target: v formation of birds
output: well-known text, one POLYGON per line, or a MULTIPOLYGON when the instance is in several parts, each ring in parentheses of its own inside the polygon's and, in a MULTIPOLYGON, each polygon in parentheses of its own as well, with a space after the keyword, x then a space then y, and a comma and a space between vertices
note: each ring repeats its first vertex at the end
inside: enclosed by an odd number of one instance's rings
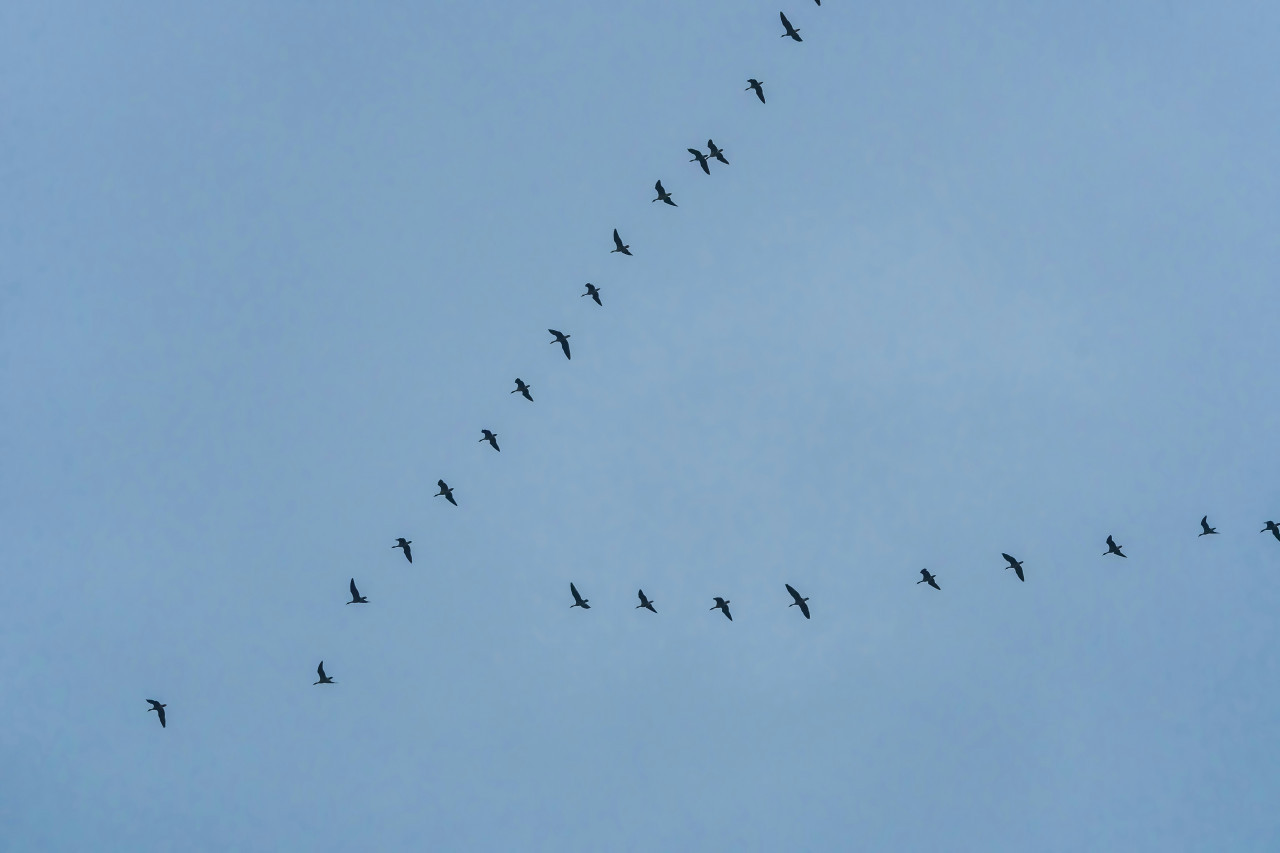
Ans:
MULTIPOLYGON (((699 148, 687 148, 692 157, 689 162, 694 163, 707 175, 711 174, 711 161, 729 165, 725 151, 708 138, 706 154, 699 148)), ((789 606, 798 606, 805 620, 810 618, 809 598, 803 596, 788 582, 783 585, 792 600, 789 606)), ((547 329, 552 338, 549 344, 559 344, 566 359, 571 359, 570 335, 554 329, 547 329)), ((1024 562, 1006 553, 1001 553, 1007 564, 1004 569, 1013 569, 1019 581, 1026 581, 1024 562)), ((784 31, 780 37, 802 42, 800 30, 794 27, 783 11, 779 15, 784 31)), ((660 179, 653 185, 657 195, 651 201, 679 207, 660 179)), ((752 92, 762 104, 767 104, 763 81, 751 77, 744 92, 752 92)), ((610 252, 631 256, 630 245, 626 244, 616 228, 611 232, 614 247, 610 252)), ((733 621, 729 599, 714 595, 711 610, 720 610, 727 620, 733 621)), ((570 594, 573 600, 570 608, 590 609, 589 600, 581 595, 575 584, 570 582, 570 594)), ((532 386, 517 377, 511 394, 521 394, 526 401, 533 402, 532 386)), ((443 497, 453 506, 458 506, 453 489, 443 479, 439 479, 437 497, 443 497)), ((155 711, 162 728, 167 726, 165 709, 167 705, 154 699, 148 699, 149 711, 155 711)), ((655 603, 641 588, 637 593, 639 602, 634 609, 645 609, 657 615, 655 603)), ((925 584, 941 592, 937 576, 926 568, 919 571, 922 577, 916 584, 925 584)), ((1107 550, 1101 555, 1127 558, 1110 533, 1105 540, 1107 550)), ((350 604, 366 604, 370 601, 358 591, 355 578, 349 580, 350 604)), ((589 297, 602 308, 601 288, 588 282, 582 297, 589 297)), ((411 540, 399 537, 392 549, 401 549, 406 560, 412 564, 411 540)), ((484 427, 479 443, 487 442, 494 451, 500 451, 496 433, 484 427)), ((335 680, 327 675, 322 660, 316 669, 319 679, 313 685, 337 684, 335 680)), ((1274 521, 1267 521, 1260 533, 1270 533, 1280 542, 1280 526, 1274 521)), ((1201 518, 1199 536, 1218 534, 1218 530, 1210 526, 1207 515, 1201 518)), ((816 5, 821 6, 821 0, 815 0, 816 5)))

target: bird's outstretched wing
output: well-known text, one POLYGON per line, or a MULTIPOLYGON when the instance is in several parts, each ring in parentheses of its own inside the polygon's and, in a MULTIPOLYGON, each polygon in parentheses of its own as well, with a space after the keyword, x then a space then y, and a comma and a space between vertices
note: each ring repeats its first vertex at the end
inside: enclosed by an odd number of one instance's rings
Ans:
POLYGON ((931 576, 928 579, 927 584, 936 589, 940 590, 940 588, 936 582, 935 578, 931 576))
POLYGON ((798 603, 802 613, 806 619, 810 619, 810 611, 806 601, 801 600, 798 603))
POLYGON ((798 604, 802 599, 798 592, 788 583, 784 584, 786 588, 789 593, 798 604))
POLYGON ((408 562, 412 563, 411 549, 409 544, 405 544, 403 547, 403 551, 406 558, 408 562))
POLYGON ((164 707, 158 706, 156 709, 162 728, 167 728, 165 711, 164 707))
POLYGON ((613 240, 616 246, 619 251, 623 250, 624 245, 616 228, 613 231, 613 240))

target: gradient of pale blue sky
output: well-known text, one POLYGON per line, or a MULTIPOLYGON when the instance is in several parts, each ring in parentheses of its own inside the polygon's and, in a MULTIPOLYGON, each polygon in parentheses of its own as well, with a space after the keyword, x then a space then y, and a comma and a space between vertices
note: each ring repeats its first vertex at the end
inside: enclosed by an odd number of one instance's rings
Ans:
POLYGON ((1276 850, 1279 543, 1257 531, 1280 512, 1275 440, 1279 426, 1277 9, 1273 4, 800 2, 783 7, 806 41, 781 40, 776 4, 651 2, 620 4, 88 4, 8 4, 0 10, 2 461, 0 531, 9 594, 0 601, 0 846, 14 850, 821 850, 1276 850), (684 153, 711 137, 732 161, 704 176, 684 153), (787 607, 786 581, 811 597, 812 622, 787 607), (549 345, 548 326, 572 333, 573 361, 549 345), (1027 583, 1002 570, 1001 550, 1026 560, 1027 583), (431 497, 440 476, 456 488, 457 509, 431 497), (151 696, 170 704, 166 731, 145 710, 151 696), (591 611, 569 610, 570 579, 592 600, 591 611), (708 610, 716 594, 733 600, 734 623, 708 610), (517 375, 533 384, 534 405, 508 393, 517 375), (414 565, 389 548, 398 535, 414 539, 414 565), (938 573, 942 593, 914 584, 923 565, 938 573), (649 203, 660 177, 680 208, 649 203), (370 606, 344 607, 353 574, 370 606), (578 296, 588 280, 602 286, 603 309, 578 296), (501 455, 477 442, 482 426, 500 434, 501 455), (636 257, 608 254, 618 226, 636 257), (767 106, 744 90, 748 76, 765 81, 767 106), (320 658, 338 685, 311 687, 320 658), (1101 557, 1112 532, 1130 558, 1101 557), (1223 535, 1195 537, 1205 512, 1223 535), (633 610, 641 586, 660 613, 633 610))

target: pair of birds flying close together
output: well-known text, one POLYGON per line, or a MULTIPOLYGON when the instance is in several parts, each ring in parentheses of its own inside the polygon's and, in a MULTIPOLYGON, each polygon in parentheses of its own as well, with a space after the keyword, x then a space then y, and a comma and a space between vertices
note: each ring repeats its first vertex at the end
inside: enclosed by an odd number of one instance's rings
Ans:
POLYGON ((709 139, 707 144, 710 153, 704 154, 698 149, 690 148, 686 150, 694 156, 689 162, 697 162, 701 168, 706 174, 710 175, 709 162, 710 159, 715 159, 729 166, 729 162, 724 155, 724 151, 715 145, 714 141, 709 139))

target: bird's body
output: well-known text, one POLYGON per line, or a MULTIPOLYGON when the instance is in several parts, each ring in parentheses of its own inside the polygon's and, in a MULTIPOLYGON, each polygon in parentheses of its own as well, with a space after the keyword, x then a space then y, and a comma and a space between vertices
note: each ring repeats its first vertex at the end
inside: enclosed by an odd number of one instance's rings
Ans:
POLYGON ((789 606, 799 606, 806 620, 810 618, 810 612, 807 604, 808 598, 801 597, 799 593, 789 584, 784 584, 787 590, 794 600, 789 606))
POLYGON ((153 699, 148 699, 147 702, 152 706, 148 709, 148 712, 153 711, 157 712, 159 720, 163 728, 166 728, 166 720, 165 709, 167 705, 153 699))
POLYGON ((449 503, 455 506, 458 506, 453 496, 453 489, 448 486, 441 478, 438 482, 438 486, 440 490, 435 496, 444 496, 449 503))
POLYGON ((1202 518, 1200 523, 1203 531, 1198 536, 1218 534, 1218 531, 1214 528, 1210 527, 1207 521, 1207 515, 1202 518))
POLYGON ((548 332, 554 336, 554 340, 549 343, 559 343, 567 359, 571 359, 569 344, 567 340, 570 336, 553 329, 548 329, 548 332))
POLYGON ((658 180, 655 185, 655 189, 659 195, 650 202, 664 202, 671 206, 678 206, 672 199, 671 195, 663 188, 661 180, 658 180))
POLYGON ((482 429, 483 437, 478 441, 482 442, 487 441, 495 450, 500 452, 500 448, 496 440, 497 434, 488 429, 482 429))
POLYGON ((571 608, 578 607, 585 609, 590 609, 588 602, 589 600, 582 597, 577 590, 575 585, 571 582, 570 586, 572 595, 575 601, 575 603, 571 605, 571 608))
POLYGON ((319 677, 318 681, 313 683, 313 686, 323 684, 331 684, 336 683, 329 677, 325 673, 323 665, 323 661, 321 661, 317 669, 317 673, 319 677))
POLYGON ((697 162, 705 173, 709 175, 710 173, 707 157, 699 149, 688 148, 688 152, 694 155, 694 158, 688 162, 697 162))
POLYGON ((731 601, 718 596, 713 598, 716 603, 710 610, 721 609, 726 617, 732 622, 732 617, 728 606, 731 601))
POLYGON ((708 143, 709 152, 708 156, 713 157, 724 164, 729 166, 729 162, 724 155, 723 150, 716 146, 713 141, 709 139, 707 145, 708 143))
POLYGON ((394 548, 401 548, 408 562, 412 563, 412 558, 410 546, 412 540, 408 540, 402 537, 397 539, 397 544, 390 547, 394 548))
POLYGON ((655 613, 657 612, 652 601, 645 595, 642 589, 638 591, 640 603, 636 608, 637 609, 643 608, 655 613))
POLYGON ((1264 533, 1270 531, 1277 540, 1280 541, 1280 525, 1273 521, 1267 521, 1265 526, 1259 533, 1264 533))
POLYGON ((781 37, 789 37, 798 42, 803 41, 798 32, 791 24, 784 13, 780 12, 780 19, 786 31, 781 37))
POLYGON ((615 248, 610 253, 618 252, 629 256, 633 254, 629 250, 629 245, 624 244, 616 228, 613 231, 613 240, 615 244, 615 248))
POLYGON ((1108 555, 1113 554, 1124 558, 1128 558, 1121 551, 1122 546, 1118 546, 1111 535, 1108 535, 1106 542, 1108 549, 1103 555, 1108 555))
POLYGON ((748 80, 749 86, 745 91, 751 91, 753 90, 762 104, 766 103, 762 87, 762 81, 752 78, 748 80))
POLYGON ((353 599, 345 604, 355 604, 368 603, 368 598, 360 595, 356 586, 352 577, 349 585, 349 589, 353 599))
POLYGON ((600 289, 591 283, 586 283, 587 291, 579 297, 591 297, 596 304, 602 306, 602 302, 600 298, 600 289))
POLYGON ((1025 578, 1023 570, 1023 563, 1006 553, 1002 553, 1002 557, 1010 564, 1005 569, 1011 568, 1014 569, 1019 580, 1025 582, 1025 578))
POLYGON ((530 393, 531 387, 518 377, 515 380, 517 386, 515 390, 514 390, 509 393, 521 393, 524 398, 530 401, 534 401, 530 393))
POLYGON ((940 586, 936 583, 936 576, 931 573, 926 569, 922 569, 921 572, 922 576, 922 580, 916 582, 917 584, 926 583, 935 589, 940 590, 940 586))

